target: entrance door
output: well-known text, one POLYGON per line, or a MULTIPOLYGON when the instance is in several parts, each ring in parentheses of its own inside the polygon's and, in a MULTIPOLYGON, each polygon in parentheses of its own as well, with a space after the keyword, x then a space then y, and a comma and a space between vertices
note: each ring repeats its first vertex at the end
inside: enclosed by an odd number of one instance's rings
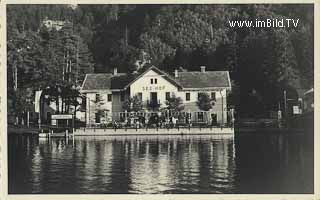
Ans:
POLYGON ((157 92, 151 92, 150 95, 151 104, 157 104, 157 100, 158 102, 157 97, 157 92))
POLYGON ((212 119, 211 124, 212 125, 214 126, 217 125, 217 114, 213 113, 212 115, 211 113, 211 121, 212 119))

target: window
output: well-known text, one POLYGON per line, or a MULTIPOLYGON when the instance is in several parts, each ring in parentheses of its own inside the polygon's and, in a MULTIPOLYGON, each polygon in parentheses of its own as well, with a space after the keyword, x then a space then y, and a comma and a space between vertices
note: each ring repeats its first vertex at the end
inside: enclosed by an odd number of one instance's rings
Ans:
POLYGON ((214 125, 212 126, 217 125, 217 114, 216 113, 212 113, 211 116, 211 125, 214 125))
POLYGON ((216 101, 216 93, 215 92, 211 92, 211 100, 216 101))
POLYGON ((140 101, 142 101, 142 93, 140 91, 138 94, 137 92, 137 96, 140 101))
POLYGON ((154 81, 155 84, 157 84, 157 78, 155 78, 154 81))
POLYGON ((95 114, 95 123, 100 123, 101 119, 100 113, 98 112, 96 113, 95 114))
POLYGON ((95 97, 96 101, 99 101, 100 99, 100 94, 96 94, 95 97))
POLYGON ((165 94, 165 98, 167 101, 170 97, 170 92, 166 92, 165 94))
POLYGON ((204 117, 203 112, 198 112, 198 122, 203 122, 204 121, 204 117))
POLYGON ((149 79, 151 80, 151 84, 153 84, 153 79, 149 79))
POLYGON ((186 93, 186 101, 190 101, 190 93, 186 93))
POLYGON ((124 101, 125 99, 125 95, 122 91, 120 94, 120 101, 124 101))
POLYGON ((108 94, 107 98, 108 102, 111 102, 112 100, 112 94, 108 94))

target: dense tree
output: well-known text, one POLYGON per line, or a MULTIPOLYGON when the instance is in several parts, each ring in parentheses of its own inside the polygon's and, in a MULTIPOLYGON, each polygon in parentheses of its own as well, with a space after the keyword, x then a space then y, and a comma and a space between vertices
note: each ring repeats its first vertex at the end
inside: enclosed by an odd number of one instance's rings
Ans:
POLYGON ((202 92, 198 94, 197 106, 198 106, 200 110, 205 111, 210 111, 208 110, 212 109, 213 104, 214 106, 214 101, 211 99, 210 98, 208 94, 203 92, 202 92))
POLYGON ((170 96, 166 101, 166 106, 167 106, 166 108, 171 111, 175 112, 179 112, 183 110, 184 108, 183 102, 181 98, 180 97, 176 97, 174 94, 170 96))
POLYGON ((141 99, 136 95, 132 97, 131 97, 124 101, 122 106, 124 110, 128 111, 129 112, 138 112, 142 110, 143 109, 143 105, 141 99))
MULTIPOLYGON (((45 88, 51 88, 52 92, 57 97, 52 97, 52 101, 56 101, 59 96, 63 99, 62 86, 69 88, 78 87, 82 81, 85 73, 93 71, 93 66, 95 72, 109 72, 116 66, 120 72, 138 72, 142 69, 153 64, 167 71, 171 71, 175 68, 182 67, 188 70, 198 70, 199 65, 206 65, 208 70, 229 70, 234 87, 237 95, 230 94, 237 105, 236 109, 244 113, 251 109, 253 104, 262 113, 276 108, 283 95, 283 90, 291 88, 297 89, 314 87, 313 72, 314 67, 313 58, 313 5, 309 4, 301 5, 277 4, 223 5, 79 5, 75 7, 68 5, 9 5, 7 9, 8 29, 8 91, 11 97, 17 96, 13 91, 20 87, 45 88), (282 28, 233 28, 228 25, 228 20, 247 20, 286 19, 299 19, 298 27, 282 28), (68 26, 60 30, 46 30, 42 23, 44 19, 59 20, 67 22, 68 26), (19 81, 15 84, 17 74, 19 81)), ((68 110, 67 102, 63 109, 68 110)))

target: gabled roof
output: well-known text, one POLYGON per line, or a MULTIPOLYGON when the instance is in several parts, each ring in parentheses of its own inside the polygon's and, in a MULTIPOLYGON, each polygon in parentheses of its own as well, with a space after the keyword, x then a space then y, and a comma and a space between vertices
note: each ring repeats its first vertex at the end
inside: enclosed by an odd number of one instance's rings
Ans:
POLYGON ((125 87, 127 85, 135 79, 136 77, 135 75, 119 74, 117 76, 113 76, 111 79, 111 89, 114 90, 123 90, 125 87))
POLYGON ((231 86, 230 79, 228 71, 207 71, 205 72, 178 72, 178 77, 174 79, 181 85, 183 89, 199 89, 230 88, 231 86))
POLYGON ((106 90, 111 88, 111 80, 112 74, 110 73, 98 73, 96 74, 86 74, 83 84, 81 88, 82 91, 91 90, 106 90))
POLYGON ((176 81, 168 74, 154 66, 152 66, 148 68, 143 72, 135 78, 124 87, 124 89, 126 89, 137 80, 143 76, 148 72, 152 70, 156 72, 161 75, 163 75, 163 79, 164 78, 171 83, 179 87, 181 87, 181 85, 176 81))

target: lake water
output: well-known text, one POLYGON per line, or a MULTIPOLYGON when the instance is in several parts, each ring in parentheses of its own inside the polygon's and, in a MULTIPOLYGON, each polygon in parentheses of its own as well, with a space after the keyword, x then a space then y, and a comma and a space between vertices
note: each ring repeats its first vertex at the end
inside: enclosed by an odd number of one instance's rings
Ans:
POLYGON ((9 194, 18 193, 75 193, 95 193, 99 194, 116 193, 124 194, 129 193, 226 193, 313 193, 313 137, 309 134, 239 134, 234 137, 229 136, 123 136, 77 137, 73 140, 55 139, 48 140, 30 136, 14 135, 8 136, 8 144, 9 194))

